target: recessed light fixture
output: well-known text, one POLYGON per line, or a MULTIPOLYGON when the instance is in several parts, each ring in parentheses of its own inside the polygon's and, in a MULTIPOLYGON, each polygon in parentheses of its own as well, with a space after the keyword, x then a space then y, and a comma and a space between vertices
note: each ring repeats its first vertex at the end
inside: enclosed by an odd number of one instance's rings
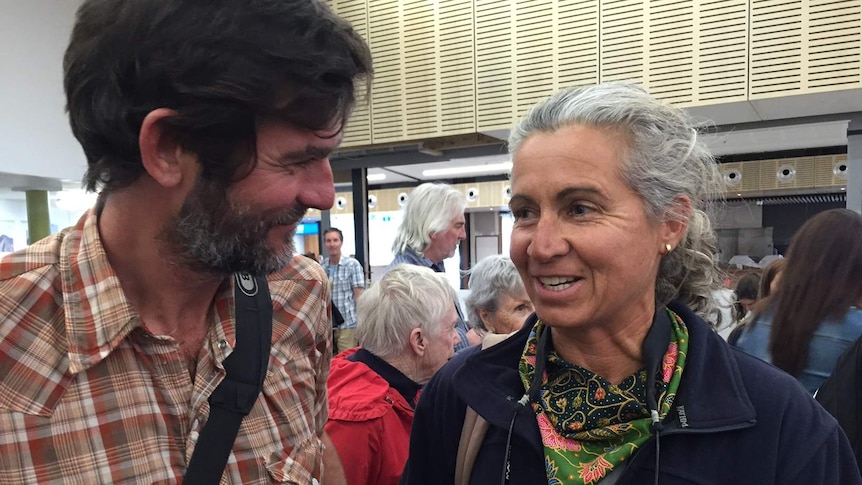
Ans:
POLYGON ((386 174, 384 173, 376 173, 372 174, 368 174, 366 178, 367 178, 367 181, 372 182, 381 181, 386 179, 386 174))
POLYGON ((512 162, 501 163, 478 165, 423 170, 421 174, 425 177, 436 177, 454 175, 458 175, 495 172, 508 171, 512 169, 512 162))

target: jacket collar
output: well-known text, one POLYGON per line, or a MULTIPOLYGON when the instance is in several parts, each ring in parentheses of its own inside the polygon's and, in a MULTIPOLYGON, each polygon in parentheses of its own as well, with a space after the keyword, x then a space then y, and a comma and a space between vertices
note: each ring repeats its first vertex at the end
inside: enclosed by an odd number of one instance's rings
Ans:
POLYGON ((668 418, 671 424, 683 429, 688 428, 692 431, 713 429, 727 427, 740 427, 753 424, 756 417, 756 411, 745 386, 736 359, 732 356, 733 349, 704 321, 683 304, 673 301, 667 306, 682 318, 689 330, 689 351, 679 390, 668 418))
MULTIPOLYGON (((693 432, 714 430, 727 427, 741 427, 752 425, 755 419, 755 409, 749 397, 731 349, 711 327, 683 304, 673 302, 667 306, 682 318, 689 330, 689 352, 674 407, 666 419, 666 429, 685 429, 693 432)), ((456 393, 472 408, 492 425, 507 429, 516 410, 516 401, 526 394, 518 372, 518 363, 530 331, 537 319, 534 313, 519 331, 505 341, 482 351, 474 349, 453 377, 456 393)), ((520 412, 514 426, 514 432, 541 448, 541 441, 535 419, 524 419, 532 415, 530 407, 520 412)))

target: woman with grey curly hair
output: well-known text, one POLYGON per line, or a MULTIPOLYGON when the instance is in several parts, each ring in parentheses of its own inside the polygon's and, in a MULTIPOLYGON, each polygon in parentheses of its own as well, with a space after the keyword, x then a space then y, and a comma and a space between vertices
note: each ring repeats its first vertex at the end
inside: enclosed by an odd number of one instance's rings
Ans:
POLYGON ((489 348, 465 350, 441 369, 424 389, 413 422, 410 456, 402 484, 485 483, 663 484, 686 483, 862 483, 851 449, 835 421, 786 374, 730 348, 705 320, 716 312, 711 295, 721 284, 714 257, 715 241, 706 210, 710 200, 719 197, 721 186, 715 161, 699 140, 696 126, 684 112, 659 101, 631 83, 609 83, 562 91, 533 107, 510 134, 509 149, 513 156, 511 209, 515 220, 510 253, 536 311, 518 333, 489 348))
POLYGON ((483 259, 470 270, 468 284, 470 292, 465 302, 471 329, 467 336, 471 344, 479 344, 487 333, 498 334, 508 334, 517 331, 533 311, 533 306, 528 297, 522 281, 510 258, 502 255, 492 255, 483 259))

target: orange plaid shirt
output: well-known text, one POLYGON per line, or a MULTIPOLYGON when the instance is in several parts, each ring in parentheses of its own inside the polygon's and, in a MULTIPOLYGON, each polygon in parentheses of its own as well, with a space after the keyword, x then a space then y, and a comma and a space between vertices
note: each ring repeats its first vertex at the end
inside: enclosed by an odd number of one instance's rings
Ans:
MULTIPOLYGON (((209 413, 208 397, 225 376, 222 362, 230 353, 235 343, 233 278, 226 278, 215 297, 213 320, 193 381, 177 340, 148 333, 125 295, 101 245, 95 215, 90 211, 74 226, 0 260, 0 484, 43 483, 173 483, 180 482, 209 413)), ((288 483, 308 484, 320 476, 322 443, 318 440, 328 416, 326 385, 331 354, 331 323, 325 307, 329 297, 325 274, 319 265, 301 256, 269 279, 274 311, 270 363, 263 389, 250 414, 244 419, 222 477, 221 484, 288 483)))

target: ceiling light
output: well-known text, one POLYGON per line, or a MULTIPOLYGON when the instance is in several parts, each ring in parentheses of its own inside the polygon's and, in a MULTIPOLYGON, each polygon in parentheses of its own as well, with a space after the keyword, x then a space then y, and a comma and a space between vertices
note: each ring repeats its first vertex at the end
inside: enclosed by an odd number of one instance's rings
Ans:
POLYGON ((425 177, 435 177, 453 175, 459 175, 481 173, 489 173, 510 171, 512 167, 512 162, 505 162, 503 163, 489 164, 435 169, 423 170, 421 174, 425 177))
POLYGON ((375 173, 373 174, 368 174, 366 178, 368 182, 372 182, 381 181, 386 179, 386 174, 384 173, 375 173))

